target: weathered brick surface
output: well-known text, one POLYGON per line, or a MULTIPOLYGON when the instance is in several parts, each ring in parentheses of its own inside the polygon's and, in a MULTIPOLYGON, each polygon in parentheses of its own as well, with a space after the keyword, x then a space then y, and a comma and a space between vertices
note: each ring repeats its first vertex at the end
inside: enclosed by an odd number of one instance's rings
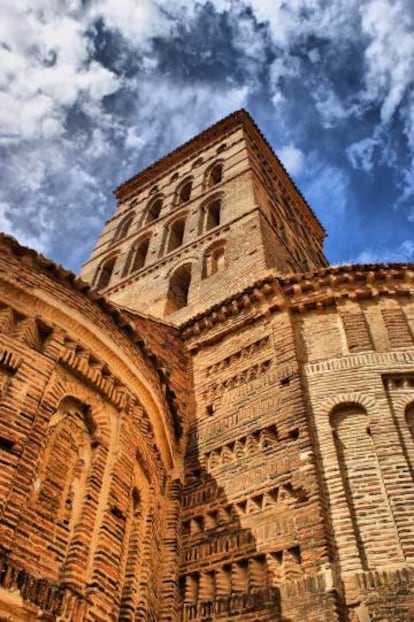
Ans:
MULTIPOLYGON (((125 315, 87 291, 85 284, 75 283, 72 276, 4 237, 0 242, 0 330, 1 418, 0 425, 1 495, 0 616, 8 614, 7 620, 35 620, 42 613, 44 619, 73 621, 144 620, 160 620, 162 598, 172 591, 162 581, 163 574, 174 576, 179 551, 169 544, 172 519, 177 533, 177 493, 172 494, 174 471, 181 472, 180 441, 187 413, 186 358, 172 329, 167 340, 172 353, 164 363, 162 325, 157 338, 151 320, 125 315)), ((175 605, 169 596, 163 609, 174 616, 175 605)))
POLYGON ((67 272, 3 236, 0 245, 0 620, 187 622, 237 621, 250 622, 405 622, 414 621, 414 265, 383 265, 328 267, 322 253, 323 229, 251 120, 241 111, 222 121, 117 189, 118 207, 83 270, 84 277, 104 287, 106 299, 67 272), (173 223, 186 214, 185 232, 173 223), (189 175, 193 182, 191 197, 184 192, 189 175))

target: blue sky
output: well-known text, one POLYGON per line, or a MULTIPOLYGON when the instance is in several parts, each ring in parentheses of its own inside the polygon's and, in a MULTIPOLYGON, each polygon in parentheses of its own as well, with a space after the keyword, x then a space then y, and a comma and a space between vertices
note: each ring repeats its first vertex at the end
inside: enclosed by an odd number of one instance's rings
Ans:
POLYGON ((0 0, 0 228, 77 272, 105 222, 115 209, 112 189, 156 159, 237 108, 248 109, 328 230, 326 253, 332 263, 384 261, 414 261, 414 9, 412 0, 169 0, 10 0, 0 0))

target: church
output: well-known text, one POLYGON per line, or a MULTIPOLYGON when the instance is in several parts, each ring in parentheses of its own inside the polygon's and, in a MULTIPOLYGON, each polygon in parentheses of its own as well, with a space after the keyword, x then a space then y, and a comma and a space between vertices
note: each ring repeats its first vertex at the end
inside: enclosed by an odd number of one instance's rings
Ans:
POLYGON ((248 113, 241 109, 199 134, 116 189, 117 206, 79 277, 4 234, 0 239, 0 621, 25 622, 413 622, 414 613, 414 264, 329 265, 323 253, 324 228, 248 113))

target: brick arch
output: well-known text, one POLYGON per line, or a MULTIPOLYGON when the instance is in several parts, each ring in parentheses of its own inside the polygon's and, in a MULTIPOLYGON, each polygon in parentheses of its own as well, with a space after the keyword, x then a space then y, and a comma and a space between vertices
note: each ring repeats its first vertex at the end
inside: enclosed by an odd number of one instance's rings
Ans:
POLYGON ((160 256, 167 254, 175 250, 178 250, 183 244, 184 236, 189 214, 189 209, 179 210, 179 213, 175 214, 165 222, 162 231, 162 239, 160 251, 160 256), (179 234, 178 235, 177 228, 182 223, 179 234), (179 238, 179 240, 172 242, 174 238, 179 238))
POLYGON ((414 478, 414 455, 413 451, 414 435, 414 395, 399 395, 394 402, 394 409, 396 416, 396 423, 399 433, 401 436, 401 441, 405 451, 405 456, 407 461, 411 467, 412 475, 414 478), (410 417, 406 416, 410 413, 410 417))
POLYGON ((404 410, 404 418, 406 426, 410 434, 411 438, 411 439, 414 443, 414 400, 413 400, 407 404, 404 410))
POLYGON ((136 240, 134 242, 126 252, 126 260, 122 272, 122 278, 128 274, 134 274, 145 267, 148 259, 149 248, 151 243, 152 235, 152 231, 148 231, 143 234, 136 240))
POLYGON ((213 202, 217 200, 222 200, 224 197, 224 192, 221 190, 217 190, 212 192, 200 203, 200 208, 203 209, 208 206, 211 202, 213 202))
POLYGON ((180 269, 187 265, 189 265, 194 266, 199 259, 197 256, 193 255, 189 256, 187 256, 177 263, 173 263, 166 273, 164 277, 164 281, 168 281, 175 272, 180 269))
POLYGON ((115 271, 115 267, 118 261, 120 256, 120 252, 114 252, 107 256, 100 262, 93 279, 93 284, 95 288, 99 289, 103 289, 109 286, 111 280, 115 271))
POLYGON ((212 251, 215 247, 225 245, 227 242, 226 238, 222 237, 224 238, 219 238, 207 246, 205 248, 203 252, 204 255, 212 251))
POLYGON ((374 399, 359 392, 351 392, 347 393, 339 394, 327 399, 320 410, 321 414, 327 417, 331 415, 333 411, 342 406, 353 405, 359 406, 366 410, 368 416, 370 416, 377 411, 377 406, 374 399))
MULTIPOLYGON (((339 555, 340 563, 343 570, 350 571, 354 569, 360 564, 363 570, 368 570, 381 565, 383 560, 381 547, 387 540, 390 563, 401 563, 403 556, 394 517, 389 502, 378 452, 378 448, 372 435, 369 416, 375 408, 374 400, 367 399, 355 399, 358 394, 350 394, 353 399, 343 399, 330 409, 330 418, 340 480, 331 473, 330 480, 341 482, 346 501, 346 506, 336 497, 334 517, 342 527, 346 525, 348 544, 340 546, 339 555), (381 524, 381 530, 377 529, 377 524, 381 524)), ((341 537, 345 536, 343 529, 341 537)))
POLYGON ((165 316, 179 310, 188 304, 189 293, 193 276, 193 263, 188 261, 183 262, 180 267, 176 267, 169 280, 164 313, 165 316))
POLYGON ((67 394, 58 401, 55 413, 49 419, 45 436, 45 443, 37 459, 39 470, 31 494, 27 500, 25 513, 17 525, 14 536, 15 548, 24 561, 30 562, 35 553, 37 565, 55 580, 60 577, 70 582, 74 576, 80 577, 79 567, 85 572, 90 543, 79 537, 95 519, 99 493, 93 491, 97 475, 106 463, 107 447, 94 444, 95 424, 89 416, 89 407, 76 397, 67 394), (30 535, 38 531, 39 516, 42 522, 42 537, 37 541, 36 553, 30 549, 30 535))
POLYGON ((143 211, 141 222, 141 226, 157 221, 164 206, 165 198, 162 192, 157 192, 157 194, 150 196, 143 211), (159 206, 159 211, 157 210, 159 206))
POLYGON ((224 158, 217 158, 212 162, 211 162, 204 172, 203 179, 203 187, 206 191, 209 188, 214 188, 215 184, 221 182, 223 178, 224 168, 224 158), (210 177, 212 172, 215 168, 221 166, 221 178, 219 182, 210 183, 210 177))
POLYGON ((65 375, 59 373, 54 378, 49 390, 45 395, 39 410, 44 406, 55 411, 48 423, 48 426, 55 424, 51 420, 59 416, 56 412, 61 401, 70 396, 89 406, 91 410, 91 416, 96 426, 95 435, 96 440, 103 442, 107 445, 110 443, 111 435, 111 426, 103 398, 91 388, 85 386, 79 381, 73 378, 69 375, 65 375))
POLYGON ((170 218, 168 218, 164 224, 164 229, 166 229, 176 222, 178 220, 185 219, 185 221, 188 217, 189 213, 189 208, 184 208, 186 209, 179 210, 179 212, 172 214, 171 214, 170 218))
MULTIPOLYGON (((50 560, 45 569, 51 567, 48 571, 57 572, 62 580, 70 583, 81 591, 91 569, 89 565, 94 553, 93 534, 98 525, 99 517, 98 506, 103 503, 102 489, 96 486, 97 481, 103 481, 103 477, 109 474, 110 462, 109 458, 112 452, 114 436, 107 410, 116 411, 115 407, 105 402, 100 395, 70 376, 59 370, 52 375, 49 385, 38 411, 39 429, 43 419, 46 442, 37 460, 37 464, 43 463, 51 451, 50 446, 59 430, 63 429, 67 438, 72 431, 77 431, 70 424, 70 415, 66 416, 59 411, 59 405, 70 399, 84 404, 89 421, 85 421, 85 432, 88 437, 87 442, 90 448, 91 458, 83 482, 81 496, 77 496, 78 509, 76 515, 76 521, 72 522, 70 531, 66 535, 66 548, 57 562, 50 553, 50 560), (50 410, 54 411, 50 417, 50 410)), ((36 513, 32 516, 34 510, 36 510, 37 486, 41 485, 41 480, 37 479, 27 498, 27 511, 24 520, 16 526, 16 540, 21 542, 20 547, 25 550, 24 540, 21 535, 26 530, 36 529, 36 513)), ((45 542, 48 542, 47 532, 51 534, 62 528, 53 524, 53 517, 49 517, 49 526, 45 532, 45 542)), ((23 557, 30 560, 30 554, 26 553, 23 557)), ((75 433, 73 442, 77 444, 75 433)))
MULTIPOLYGON (((69 512, 64 508, 65 500, 72 488, 74 497, 79 497, 85 485, 87 474, 90 468, 92 460, 92 429, 88 420, 85 405, 74 399, 64 399, 60 403, 55 414, 58 415, 49 429, 38 480, 42 486, 38 495, 35 499, 35 503, 40 501, 41 497, 46 495, 46 501, 49 510, 54 502, 56 515, 60 517, 69 512), (66 449, 74 450, 76 454, 76 459, 81 465, 80 473, 76 476, 76 469, 72 469, 71 462, 75 456, 71 456, 72 460, 68 457, 63 475, 62 482, 55 482, 55 486, 59 483, 63 484, 61 497, 48 498, 47 493, 44 489, 44 484, 49 478, 51 467, 51 462, 56 459, 62 459, 63 445, 66 445, 66 449), (73 485, 76 478, 77 486, 73 485), (68 480, 72 477, 72 482, 68 480)), ((74 512, 71 511, 70 522, 76 522, 76 503, 74 503, 74 512)))
MULTIPOLYGON (((174 205, 177 206, 187 203, 191 199, 191 195, 193 190, 193 186, 194 178, 192 174, 185 176, 180 182, 177 186, 174 195, 174 205), (189 187, 188 199, 183 197, 183 190, 188 187, 189 187)), ((187 197, 187 192, 186 195, 187 197)))
POLYGON ((200 235, 204 232, 210 231, 221 224, 222 220, 222 214, 224 193, 221 191, 216 191, 209 195, 199 206, 199 211, 198 234, 200 235))
POLYGON ((112 240, 114 243, 119 241, 123 238, 126 237, 132 225, 135 218, 135 212, 130 212, 123 216, 119 222, 115 230, 112 240))
POLYGON ((414 409, 414 395, 410 395, 404 394, 406 395, 401 395, 399 396, 394 400, 393 401, 395 409, 396 410, 403 413, 405 418, 406 412, 408 410, 409 406, 413 406, 414 409))

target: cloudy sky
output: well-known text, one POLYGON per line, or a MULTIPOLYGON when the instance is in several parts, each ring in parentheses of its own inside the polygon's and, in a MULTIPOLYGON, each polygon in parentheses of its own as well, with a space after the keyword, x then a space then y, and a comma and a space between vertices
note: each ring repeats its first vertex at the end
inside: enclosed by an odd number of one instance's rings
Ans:
POLYGON ((410 0, 19 0, 0 0, 0 228, 77 272, 104 223, 114 210, 113 189, 121 182, 212 123, 236 109, 246 107, 261 128, 329 232, 325 250, 331 263, 414 260, 414 5, 410 0))

